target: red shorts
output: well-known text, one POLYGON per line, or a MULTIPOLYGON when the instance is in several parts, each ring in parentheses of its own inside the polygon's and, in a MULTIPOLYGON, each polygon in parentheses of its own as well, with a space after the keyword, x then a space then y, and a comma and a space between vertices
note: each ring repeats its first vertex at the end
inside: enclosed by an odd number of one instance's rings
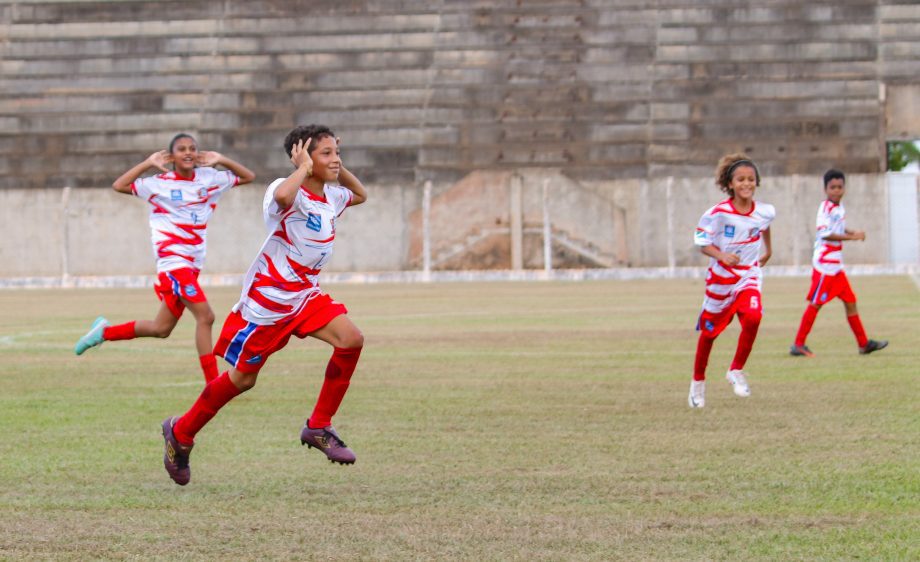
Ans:
POLYGON ((270 325, 259 325, 245 320, 239 312, 231 312, 225 320, 221 333, 214 349, 214 354, 222 357, 235 368, 244 373, 258 373, 270 355, 284 347, 292 335, 303 338, 325 326, 336 317, 348 312, 344 305, 333 300, 329 295, 322 294, 310 300, 298 315, 284 322, 270 325))
POLYGON ((199 270, 194 268, 183 268, 164 272, 159 272, 158 281, 154 286, 154 290, 159 300, 163 301, 174 316, 180 318, 186 306, 182 300, 194 303, 207 302, 206 296, 198 283, 199 270))
POLYGON ((760 292, 755 289, 746 289, 737 295, 734 301, 724 310, 718 313, 702 312, 698 321, 697 330, 703 332, 707 337, 715 338, 728 326, 735 314, 744 314, 753 313, 762 314, 762 297, 760 292))
POLYGON ((856 303, 856 297, 852 290, 847 278, 846 274, 842 271, 835 275, 827 275, 813 269, 812 280, 811 286, 806 298, 812 304, 820 306, 838 297, 845 303, 856 303))

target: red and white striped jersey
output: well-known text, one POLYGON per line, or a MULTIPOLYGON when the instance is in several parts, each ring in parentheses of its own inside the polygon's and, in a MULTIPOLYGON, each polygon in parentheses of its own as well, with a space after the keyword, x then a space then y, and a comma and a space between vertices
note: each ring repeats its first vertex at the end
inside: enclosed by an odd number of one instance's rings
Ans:
POLYGON ((239 178, 232 172, 225 170, 220 171, 209 167, 195 168, 194 176, 190 178, 182 177, 174 171, 135 180, 131 186, 133 194, 147 201, 151 207, 149 218, 153 248, 157 261, 157 273, 188 267, 202 269, 206 251, 206 227, 220 196, 239 182, 239 178))
POLYGON ((828 199, 820 204, 816 219, 816 235, 812 263, 815 270, 825 275, 835 275, 843 270, 843 264, 842 253, 843 245, 842 241, 829 241, 825 238, 831 234, 840 235, 845 234, 845 210, 842 203, 836 204, 828 199))
POLYGON ((738 255, 741 262, 731 267, 711 257, 707 273, 704 309, 709 312, 718 313, 725 309, 738 293, 746 289, 761 290, 762 276, 759 259, 762 253, 762 232, 766 231, 775 217, 775 208, 769 204, 755 201, 750 212, 743 214, 737 211, 732 204, 731 199, 726 199, 705 212, 698 223, 695 236, 695 245, 702 247, 714 245, 721 251, 738 255))
POLYGON ((285 178, 278 178, 267 188, 263 203, 263 215, 269 234, 246 275, 240 300, 232 309, 240 312, 244 319, 258 325, 269 325, 283 322, 286 318, 296 316, 309 300, 321 294, 318 275, 333 253, 336 220, 352 202, 353 192, 341 186, 324 185, 324 197, 317 197, 304 188, 299 190, 291 207, 282 210, 274 199, 274 192, 285 178))

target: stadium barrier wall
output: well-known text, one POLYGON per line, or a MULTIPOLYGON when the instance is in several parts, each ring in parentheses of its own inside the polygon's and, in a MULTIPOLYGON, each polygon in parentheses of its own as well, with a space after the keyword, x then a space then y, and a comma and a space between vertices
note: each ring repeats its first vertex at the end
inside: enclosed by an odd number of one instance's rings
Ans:
MULTIPOLYGON (((369 203, 347 211, 337 225, 336 255, 326 269, 326 279, 414 281, 418 280, 627 278, 684 275, 681 271, 700 271, 705 261, 691 241, 700 214, 722 197, 710 178, 673 178, 577 183, 554 171, 522 171, 518 173, 474 174, 455 185, 413 186, 369 186, 369 203)), ((0 249, 0 286, 141 286, 153 278, 154 264, 145 203, 106 189, 47 189, 0 190, 0 204, 4 210, 5 239, 0 249)), ((917 262, 917 178, 916 174, 851 175, 845 200, 849 227, 867 231, 867 242, 847 244, 846 263, 874 267, 873 271, 910 273, 917 262)), ((222 199, 209 227, 204 283, 237 284, 267 234, 260 214, 264 181, 230 191, 222 199)), ((757 198, 775 204, 778 216, 773 227, 774 254, 771 269, 783 266, 797 273, 809 268, 815 215, 823 194, 820 177, 790 176, 765 179, 757 198)))

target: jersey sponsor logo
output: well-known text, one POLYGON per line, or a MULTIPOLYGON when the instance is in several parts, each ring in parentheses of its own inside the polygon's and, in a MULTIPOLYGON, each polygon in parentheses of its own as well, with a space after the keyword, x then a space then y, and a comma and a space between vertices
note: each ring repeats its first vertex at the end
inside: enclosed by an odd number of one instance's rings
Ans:
POLYGON ((321 232, 322 224, 321 215, 314 213, 308 213, 307 218, 306 227, 316 232, 321 232))
POLYGON ((171 199, 173 201, 180 201, 183 199, 182 195, 182 191, 179 189, 172 189, 170 193, 171 199))
POLYGON ((198 292, 195 286, 191 284, 187 284, 184 288, 185 295, 189 297, 195 297, 198 293, 198 292))
POLYGON ((733 238, 735 234, 735 226, 733 225, 725 225, 724 230, 724 236, 729 238, 733 238))

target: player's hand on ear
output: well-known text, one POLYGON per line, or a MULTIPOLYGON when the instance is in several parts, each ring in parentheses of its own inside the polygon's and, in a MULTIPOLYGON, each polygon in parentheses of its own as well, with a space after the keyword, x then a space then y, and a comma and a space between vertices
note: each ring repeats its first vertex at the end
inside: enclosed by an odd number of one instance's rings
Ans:
POLYGON ((305 169, 308 177, 312 174, 313 162, 308 151, 312 138, 305 141, 302 140, 292 146, 291 157, 291 161, 295 167, 305 169))
POLYGON ((223 157, 221 153, 214 151, 202 151, 197 154, 196 163, 201 166, 212 167, 218 164, 223 157))
POLYGON ((147 159, 148 166, 154 167, 164 172, 168 172, 169 170, 166 166, 174 160, 171 154, 165 150, 161 150, 151 154, 147 159))

